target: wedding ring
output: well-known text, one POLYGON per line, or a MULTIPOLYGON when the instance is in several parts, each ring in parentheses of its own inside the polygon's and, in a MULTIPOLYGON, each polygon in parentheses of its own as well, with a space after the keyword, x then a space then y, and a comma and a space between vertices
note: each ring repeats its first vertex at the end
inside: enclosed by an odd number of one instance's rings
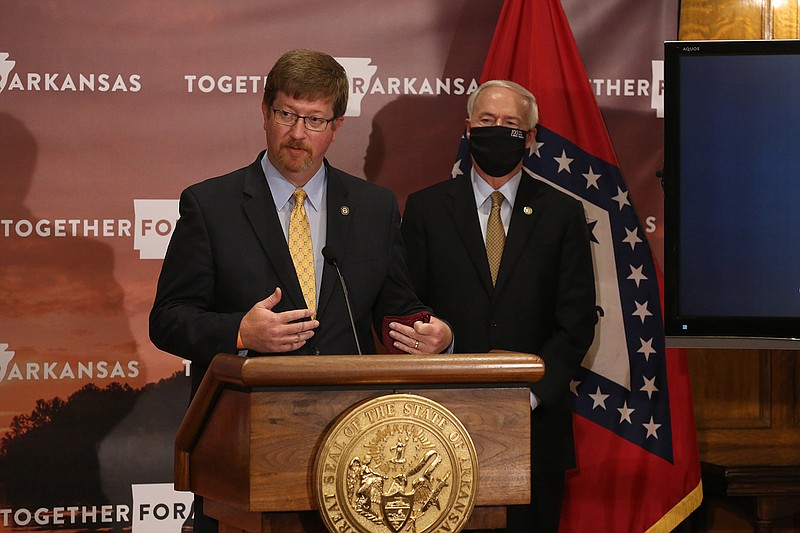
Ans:
POLYGON ((419 345, 419 341, 417 340, 416 340, 414 345, 414 349, 418 349, 419 345))

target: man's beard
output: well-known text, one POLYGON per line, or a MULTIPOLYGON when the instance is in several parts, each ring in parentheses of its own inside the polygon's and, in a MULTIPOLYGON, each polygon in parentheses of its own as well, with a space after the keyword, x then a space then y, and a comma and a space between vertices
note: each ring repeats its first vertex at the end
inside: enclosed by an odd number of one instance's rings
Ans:
POLYGON ((306 171, 313 165, 312 150, 309 146, 301 142, 286 142, 281 144, 278 154, 277 160, 284 170, 292 173, 296 173, 306 171), (305 155, 299 158, 291 156, 285 148, 300 148, 306 151, 305 155))

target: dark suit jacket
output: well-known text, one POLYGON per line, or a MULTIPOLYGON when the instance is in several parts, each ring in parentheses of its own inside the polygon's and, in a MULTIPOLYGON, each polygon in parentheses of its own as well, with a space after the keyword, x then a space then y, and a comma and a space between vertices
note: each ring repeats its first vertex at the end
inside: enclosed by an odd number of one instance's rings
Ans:
POLYGON ((420 299, 453 327, 456 353, 481 353, 496 349, 538 354, 545 361, 545 377, 531 387, 541 403, 532 414, 532 458, 534 470, 570 469, 575 462, 571 417, 572 399, 569 384, 592 342, 596 320, 594 276, 588 231, 582 205, 577 201, 523 172, 511 219, 497 281, 493 288, 470 177, 462 176, 424 189, 408 197, 402 225, 411 276, 420 299))
MULTIPOLYGON (((159 279, 156 297, 150 316, 150 338, 158 348, 192 361, 193 391, 199 383, 213 357, 218 353, 236 353, 237 332, 242 318, 251 307, 280 287, 283 295, 276 312, 306 307, 288 248, 261 165, 262 152, 254 163, 240 170, 196 184, 183 191, 180 201, 180 217, 170 242, 159 279)), ((380 332, 380 323, 384 315, 402 315, 429 309, 421 304, 412 289, 404 259, 397 200, 391 191, 332 168, 327 162, 327 245, 336 251, 340 269, 347 283, 360 344, 364 353, 375 353, 372 329, 373 324, 380 332)), ((352 354, 357 353, 342 291, 334 268, 326 264, 315 267, 324 268, 318 299, 317 319, 321 323, 308 343, 292 354, 352 354)))

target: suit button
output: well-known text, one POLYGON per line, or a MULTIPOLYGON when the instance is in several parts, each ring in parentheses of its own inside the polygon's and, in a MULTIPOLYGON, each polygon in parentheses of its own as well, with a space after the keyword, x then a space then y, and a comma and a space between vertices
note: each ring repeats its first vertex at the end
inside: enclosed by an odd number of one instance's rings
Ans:
POLYGON ((494 328, 498 327, 498 323, 495 321, 490 321, 489 326, 492 328, 494 328))

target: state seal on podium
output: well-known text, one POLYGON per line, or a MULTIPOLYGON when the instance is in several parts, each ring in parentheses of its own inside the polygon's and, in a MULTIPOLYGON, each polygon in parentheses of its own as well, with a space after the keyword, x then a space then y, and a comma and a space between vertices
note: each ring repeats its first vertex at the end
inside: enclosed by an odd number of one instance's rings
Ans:
POLYGON ((473 510, 479 474, 477 456, 472 440, 461 422, 445 407, 427 398, 411 394, 387 394, 358 403, 339 416, 324 437, 316 458, 314 484, 316 501, 325 526, 332 532, 350 531, 362 533, 417 533, 458 532, 463 528, 473 510))

